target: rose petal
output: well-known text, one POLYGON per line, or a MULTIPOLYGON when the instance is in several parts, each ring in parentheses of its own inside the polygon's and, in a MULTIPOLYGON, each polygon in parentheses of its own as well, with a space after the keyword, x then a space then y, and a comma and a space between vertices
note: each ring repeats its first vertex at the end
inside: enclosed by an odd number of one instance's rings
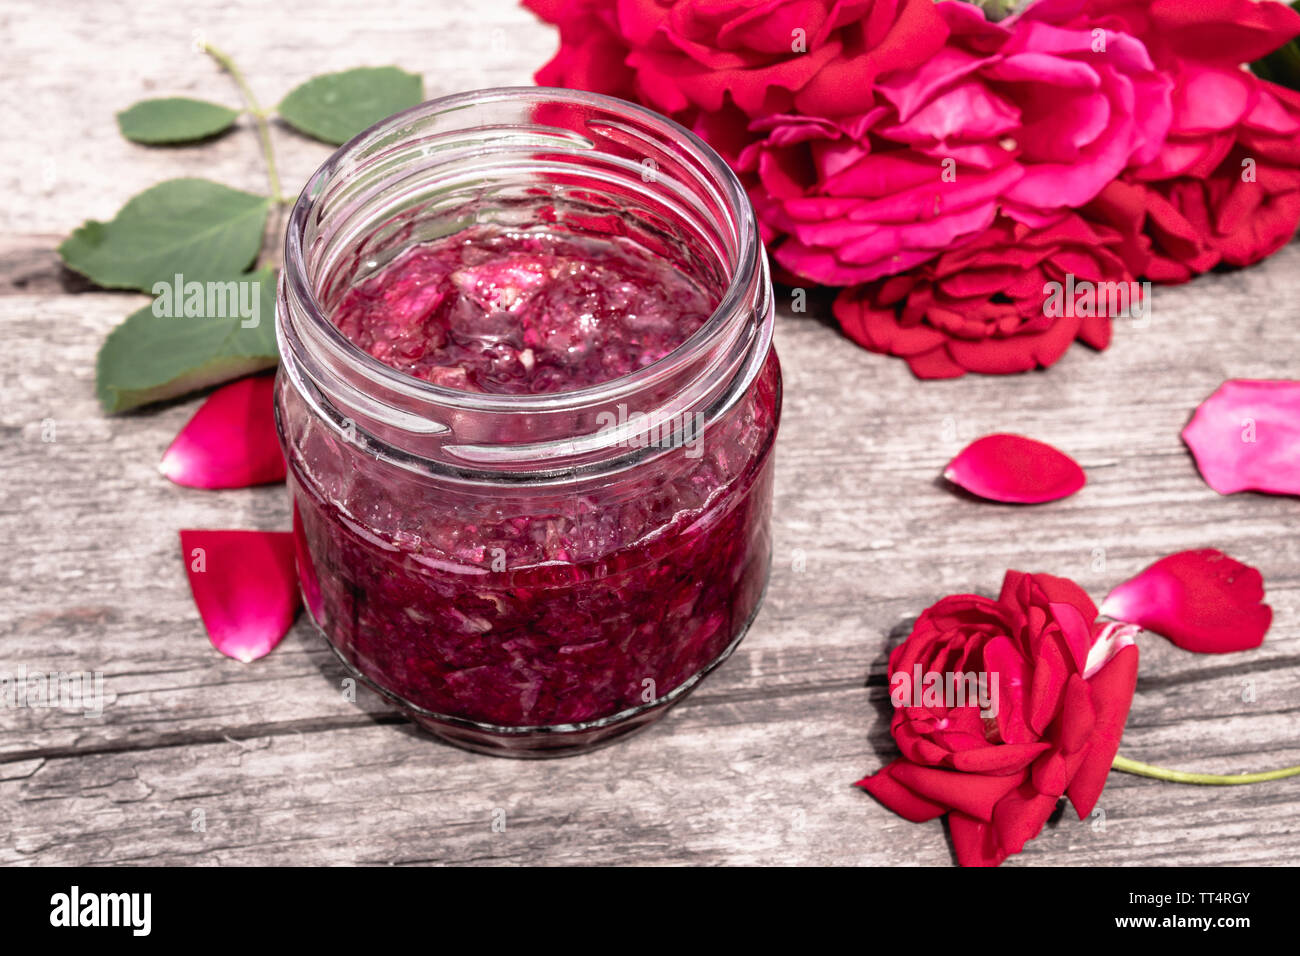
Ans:
MULTIPOLYGON (((1076 673, 1070 677, 1066 690, 1058 728, 1057 744, 1061 754, 1070 755, 1082 750, 1089 742, 1094 731, 1096 716, 1087 682, 1076 673)), ((1035 786, 1041 793, 1049 790, 1039 781, 1036 766, 1035 775, 1035 786)), ((1054 788, 1050 791, 1059 797, 1068 781, 1068 776, 1059 788, 1054 788)))
POLYGON ((881 769, 877 773, 857 781, 855 785, 868 792, 889 809, 912 822, 925 822, 942 815, 947 811, 947 807, 924 799, 899 782, 894 776, 893 770, 900 765, 908 765, 907 761, 899 759, 881 769))
POLYGON ((1206 482, 1221 495, 1250 490, 1278 494, 1300 494, 1300 381, 1280 380, 1228 380, 1199 406, 1182 434, 1206 482))
POLYGON ((1103 789, 1120 742, 1136 686, 1139 654, 1136 645, 1129 645, 1122 648, 1088 683, 1096 718, 1088 751, 1066 790, 1066 794, 1081 819, 1086 818, 1092 811, 1103 789))
POLYGON ((1075 670, 1080 673, 1084 671, 1089 650, 1092 643, 1091 631, 1094 618, 1086 619, 1075 604, 1061 602, 1050 602, 1049 607, 1060 627, 1062 636, 1074 662, 1075 670))
POLYGON ((1258 647, 1273 620, 1271 607, 1262 603, 1264 588, 1260 572, 1212 548, 1182 552, 1163 558, 1111 591, 1101 606, 1101 614, 1148 629, 1164 636, 1183 649, 1204 653, 1221 653, 1258 647))
POLYGON ((1141 630, 1138 626, 1118 621, 1109 621, 1101 627, 1088 653, 1083 674, 1085 680, 1090 679, 1098 673, 1116 656, 1126 647, 1135 646, 1136 636, 1141 630))
POLYGON ((953 754, 951 760, 953 768, 963 772, 1001 774, 1017 772, 1027 766, 1044 751, 1051 746, 1045 742, 1004 744, 965 751, 953 754))
POLYGON ((983 437, 971 443, 951 461, 944 473, 946 479, 981 497, 996 501, 1016 503, 1037 503, 1061 499, 1077 492, 1086 483, 1085 473, 1075 461, 1050 445, 1017 435, 996 434, 983 437))
POLYGON ((237 488, 282 481, 286 478, 286 464, 277 438, 273 408, 274 375, 259 375, 242 379, 213 392, 178 435, 164 454, 159 466, 161 473, 177 485, 206 489, 237 488))
POLYGON ((1040 739, 1059 711, 1062 695, 1068 682, 1070 674, 1059 646, 1053 642, 1044 641, 1040 647, 1035 661, 1028 708, 1029 724, 1034 739, 1040 739))
POLYGON ((949 827, 959 866, 996 866, 1005 860, 1008 854, 999 844, 996 828, 991 824, 955 811, 948 815, 949 827))
POLYGON ((983 650, 983 666, 991 678, 997 681, 1000 700, 996 720, 1001 740, 1007 744, 1019 744, 1034 743, 1034 737, 1028 727, 1026 712, 1029 668, 1021 653, 1007 636, 1000 634, 988 641, 983 650))
POLYGON ((292 624, 302 601, 295 572, 294 541, 291 533, 232 530, 181 530, 180 540, 192 593, 213 646, 223 654, 246 663, 266 655, 280 642, 292 624))
POLYGON ((958 772, 916 765, 903 761, 897 761, 890 767, 892 779, 905 787, 922 800, 957 811, 987 822, 991 822, 995 804, 1023 781, 1024 774, 998 776, 958 772))
POLYGON ((1058 797, 1036 793, 1030 785, 1009 794, 999 802, 994 811, 993 823, 999 845, 1007 855, 1019 853, 1027 842, 1037 836, 1054 811, 1058 801, 1058 797))

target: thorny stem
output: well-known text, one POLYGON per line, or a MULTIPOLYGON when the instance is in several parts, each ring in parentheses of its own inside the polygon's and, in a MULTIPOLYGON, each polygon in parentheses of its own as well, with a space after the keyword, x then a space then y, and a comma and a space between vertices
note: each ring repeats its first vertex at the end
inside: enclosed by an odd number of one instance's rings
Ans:
POLYGON ((1172 770, 1133 760, 1117 754, 1111 766, 1114 770, 1171 782, 1204 785, 1231 785, 1250 784, 1275 780, 1300 775, 1300 765, 1268 771, 1230 775, 1194 773, 1172 770))

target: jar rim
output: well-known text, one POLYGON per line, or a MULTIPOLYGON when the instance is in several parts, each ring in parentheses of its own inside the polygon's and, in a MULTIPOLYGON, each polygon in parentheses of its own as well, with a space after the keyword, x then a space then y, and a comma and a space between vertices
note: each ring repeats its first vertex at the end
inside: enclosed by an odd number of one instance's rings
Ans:
POLYGON ((738 177, 722 157, 696 134, 670 118, 635 103, 604 94, 550 87, 516 86, 468 91, 432 99, 386 118, 358 134, 335 151, 308 180, 291 209, 286 230, 283 280, 292 299, 339 357, 348 359, 372 381, 409 398, 431 402, 449 409, 519 413, 551 412, 620 400, 667 379, 680 364, 700 358, 726 330, 731 317, 744 310, 752 286, 766 268, 752 205, 738 177), (303 239, 317 200, 327 182, 351 159, 411 121, 488 103, 511 100, 588 107, 631 116, 662 135, 662 142, 687 151, 705 170, 735 223, 736 262, 720 300, 708 319, 671 351, 650 364, 604 382, 561 391, 537 393, 499 393, 466 391, 428 382, 387 365, 355 344, 330 320, 309 280, 303 239))

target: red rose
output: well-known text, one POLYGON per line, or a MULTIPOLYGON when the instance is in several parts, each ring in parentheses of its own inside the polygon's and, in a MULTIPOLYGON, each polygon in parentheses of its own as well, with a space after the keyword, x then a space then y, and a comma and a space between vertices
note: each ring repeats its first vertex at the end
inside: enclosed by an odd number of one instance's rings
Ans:
POLYGON ((1105 295, 1105 309, 1049 308, 1049 283, 1058 283, 1061 291, 1091 282, 1098 292, 1110 288, 1102 283, 1120 283, 1133 312, 1139 292, 1123 256, 1127 251, 1122 234, 1073 212, 1063 212, 1044 226, 1034 228, 1004 217, 975 239, 901 275, 842 291, 834 304, 834 313, 847 337, 873 351, 904 357, 919 378, 952 378, 970 371, 992 374, 1019 372, 1054 364, 1077 337, 1098 350, 1108 346, 1110 335, 1110 294, 1105 295))
POLYGON ((1056 8, 1075 7, 1085 21, 1136 35, 1146 44, 1158 65, 1167 65, 1178 58, 1235 66, 1258 59, 1277 49, 1295 35, 1296 14, 1283 3, 1248 0, 1084 0, 1049 0, 1056 8))
POLYGON ((1290 240, 1300 222, 1300 95, 1244 71, 1240 66, 1273 51, 1300 33, 1300 15, 1281 3, 1246 0, 1089 0, 1078 22, 1096 23, 1132 33, 1145 43, 1157 67, 1174 78, 1173 119, 1165 146, 1152 161, 1126 172, 1098 211, 1143 247, 1144 276, 1160 282, 1182 282, 1221 263, 1243 267, 1265 258, 1290 240))
POLYGON ((731 162, 755 135, 746 128, 751 118, 796 110, 808 115, 827 116, 860 112, 874 101, 874 78, 881 73, 922 63, 943 45, 947 31, 931 0, 677 0, 523 0, 541 19, 559 26, 561 46, 554 58, 535 75, 537 83, 611 94, 642 103, 692 128, 731 162))
POLYGON ((1172 176, 1152 179, 1150 171, 1137 171, 1112 184, 1093 208, 1099 217, 1128 235, 1146 266, 1135 270, 1151 280, 1168 283, 1183 282, 1219 264, 1246 266, 1262 260, 1290 241, 1300 223, 1300 94, 1241 73, 1241 80, 1251 91, 1251 108, 1227 135, 1207 134, 1202 143, 1184 138, 1182 144, 1196 158, 1172 176))
POLYGON ((620 37, 614 3, 609 0, 523 0, 523 5, 541 19, 558 27, 561 45, 555 56, 534 75, 538 85, 598 92, 629 99, 635 99, 631 70, 623 63, 629 48, 620 37))
POLYGON ((672 114, 692 108, 713 112, 723 108, 726 96, 749 117, 793 110, 820 116, 857 112, 870 106, 873 98, 872 82, 879 73, 921 62, 941 46, 946 35, 932 0, 692 0, 627 0, 619 5, 619 22, 634 49, 627 62, 635 69, 637 86, 648 105, 672 114))
POLYGON ((1098 624, 1096 606, 1078 586, 1063 578, 1008 571, 997 601, 975 595, 949 596, 921 614, 907 640, 890 654, 891 695, 896 707, 890 730, 903 756, 857 784, 903 817, 918 823, 947 814, 958 861, 963 865, 997 865, 1038 834, 1064 794, 1082 819, 1092 813, 1118 748, 1136 684, 1138 652, 1132 641, 1133 625, 1098 624), (977 700, 954 704, 953 689, 971 687, 976 675, 984 675, 986 689, 977 700), (930 693, 937 679, 942 677, 939 703, 930 693))

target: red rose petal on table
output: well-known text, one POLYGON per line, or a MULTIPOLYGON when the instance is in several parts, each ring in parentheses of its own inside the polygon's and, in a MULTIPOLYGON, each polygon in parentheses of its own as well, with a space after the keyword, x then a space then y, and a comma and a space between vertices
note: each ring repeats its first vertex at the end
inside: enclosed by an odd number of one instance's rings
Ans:
POLYGON ((301 600, 295 568, 294 540, 291 533, 236 530, 181 530, 180 539, 191 590, 213 646, 223 654, 246 663, 266 655, 283 639, 297 614, 301 600))
POLYGON ((1163 558, 1110 592, 1101 606, 1100 614, 1134 624, 1166 637, 1182 649, 1204 653, 1222 653, 1259 647, 1272 621, 1272 608, 1262 602, 1264 590, 1261 572, 1212 548, 1182 552, 1163 558))
POLYGON ((1246 490, 1278 494, 1300 495, 1300 381, 1278 380, 1228 380, 1199 406, 1182 434, 1206 482, 1216 491, 1224 495, 1246 490))
POLYGON ((1083 470, 1073 459, 1051 446, 1035 440, 1012 434, 993 434, 978 439, 970 444, 950 462, 943 476, 968 491, 990 500, 1013 503, 1039 503, 1061 499, 1077 492, 1087 482, 1083 470))
POLYGON ((274 375, 258 375, 239 380, 213 392, 178 435, 164 455, 158 467, 164 476, 179 485, 205 489, 238 488, 282 481, 286 478, 286 466, 276 432, 273 407, 274 375))

